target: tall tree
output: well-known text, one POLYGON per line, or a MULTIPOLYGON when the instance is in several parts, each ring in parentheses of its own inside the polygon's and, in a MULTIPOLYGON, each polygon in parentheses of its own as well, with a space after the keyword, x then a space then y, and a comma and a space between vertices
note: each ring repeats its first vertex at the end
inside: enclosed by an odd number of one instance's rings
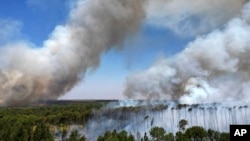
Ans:
POLYGON ((179 131, 177 133, 176 131, 176 136, 175 140, 178 141, 189 141, 188 137, 183 133, 184 132, 179 131))
POLYGON ((188 121, 184 119, 183 119, 181 120, 180 120, 178 125, 179 129, 179 130, 184 132, 185 130, 185 128, 188 123, 188 121))
POLYGON ((160 127, 154 127, 150 130, 150 134, 153 139, 153 141, 162 141, 164 138, 164 136, 166 132, 164 128, 160 127))
POLYGON ((201 141, 207 136, 207 132, 206 131, 203 127, 198 126, 194 126, 192 127, 187 129, 185 133, 185 134, 189 139, 190 140, 201 141))
POLYGON ((165 135, 164 136, 164 137, 162 141, 174 141, 174 137, 173 133, 169 133, 165 135))
POLYGON ((145 141, 149 141, 149 139, 146 132, 144 133, 144 137, 140 140, 145 141))

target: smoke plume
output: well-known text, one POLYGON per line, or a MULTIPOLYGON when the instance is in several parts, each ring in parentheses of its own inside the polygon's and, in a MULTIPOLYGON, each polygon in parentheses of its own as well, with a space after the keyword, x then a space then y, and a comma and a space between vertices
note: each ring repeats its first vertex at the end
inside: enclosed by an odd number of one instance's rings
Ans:
POLYGON ((123 40, 129 35, 135 33, 144 17, 144 7, 141 0, 99 0, 83 1, 79 0, 76 7, 72 9, 70 14, 69 19, 65 25, 58 25, 50 36, 48 40, 44 41, 43 47, 38 48, 31 43, 24 42, 20 42, 8 44, 1 47, 0 56, 0 100, 3 105, 23 105, 41 100, 54 99, 70 90, 84 75, 87 70, 98 66, 100 61, 100 55, 111 48, 121 46, 123 40))
POLYGON ((172 30, 179 35, 184 36, 194 36, 206 33, 217 27, 221 27, 224 23, 228 21, 233 17, 239 15, 242 7, 246 2, 248 0, 211 0, 209 1, 201 0, 153 0, 148 3, 146 7, 147 17, 147 23, 161 27, 166 27, 172 30))
POLYGON ((149 99, 174 99, 184 103, 190 103, 215 102, 238 100, 244 101, 250 99, 249 92, 250 94, 250 38, 250 4, 249 2, 242 7, 241 14, 231 19, 222 29, 216 29, 207 35, 199 36, 193 41, 189 43, 183 51, 172 57, 166 58, 162 58, 155 62, 151 67, 144 71, 135 73, 127 77, 125 94, 128 98, 149 99))
MULTIPOLYGON (((122 43, 128 35, 133 35, 144 20, 153 25, 164 25, 177 33, 182 32, 188 32, 192 35, 203 33, 210 29, 217 27, 234 16, 237 16, 242 6, 247 0, 220 0, 204 1, 198 2, 194 0, 177 0, 175 1, 165 0, 90 0, 90 1, 78 0, 70 12, 68 21, 63 25, 56 26, 49 38, 44 42, 42 47, 38 47, 32 43, 26 41, 22 41, 5 44, 0 47, 0 101, 1 105, 23 105, 42 100, 55 99, 68 91, 78 82, 83 78, 86 71, 98 67, 101 54, 115 47, 122 47, 122 43), (208 25, 208 29, 204 26, 204 22, 208 25)), ((228 77, 236 77, 239 85, 242 94, 247 93, 248 81, 248 36, 248 30, 249 18, 247 6, 241 17, 233 20, 228 24, 224 31, 215 31, 205 37, 201 37, 188 45, 187 49, 173 58, 169 59, 162 59, 149 69, 141 74, 134 74, 128 78, 128 86, 125 94, 132 99, 136 95, 141 95, 146 98, 150 96, 159 98, 163 95, 167 98, 178 99, 182 95, 189 92, 185 84, 190 84, 201 87, 215 87, 220 90, 227 86, 236 86, 234 81, 228 77), (191 78, 196 80, 189 81, 191 78), (220 84, 222 81, 227 83, 220 84), (139 80, 134 83, 133 80, 139 80)), ((230 93, 233 97, 235 93, 230 93)))

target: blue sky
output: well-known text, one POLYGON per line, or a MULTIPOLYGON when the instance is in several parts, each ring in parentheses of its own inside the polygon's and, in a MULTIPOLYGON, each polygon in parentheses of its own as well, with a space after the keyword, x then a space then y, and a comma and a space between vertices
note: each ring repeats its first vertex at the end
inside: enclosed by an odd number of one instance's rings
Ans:
POLYGON ((51 0, 53 1, 45 0, 16 0, 12 1, 6 0, 1 0, 0 5, 0 19, 2 20, 15 21, 20 23, 20 31, 22 35, 22 39, 28 40, 34 43, 39 46, 41 45, 44 40, 46 40, 51 32, 57 24, 63 24, 66 20, 68 15, 69 9, 68 3, 66 2, 63 3, 59 0, 51 0))
MULTIPOLYGON (((127 75, 137 71, 142 70, 148 67, 161 55, 168 56, 173 55, 182 50, 190 39, 190 38, 181 37, 173 33, 167 29, 148 25, 144 23, 140 28, 138 33, 124 42, 122 50, 111 50, 103 54, 101 58, 101 64, 96 70, 90 71, 86 74, 85 79, 78 84, 75 88, 64 96, 60 97, 63 99, 119 99, 123 98, 122 93, 125 81, 127 75)), ((69 1, 53 0, 16 0, 12 1, 6 0, 0 0, 0 26, 10 32, 4 33, 0 33, 0 44, 21 40, 29 41, 37 46, 42 46, 43 41, 47 39, 57 24, 64 24, 67 20, 71 4, 73 4, 69 1)))

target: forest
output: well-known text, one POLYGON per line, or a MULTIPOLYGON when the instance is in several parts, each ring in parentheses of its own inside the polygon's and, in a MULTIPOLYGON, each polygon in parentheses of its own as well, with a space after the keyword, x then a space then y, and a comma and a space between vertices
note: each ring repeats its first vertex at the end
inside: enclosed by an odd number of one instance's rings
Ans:
MULTIPOLYGON (((85 135, 80 134, 78 130, 69 131, 69 125, 80 125, 85 126, 88 120, 91 120, 94 112, 98 112, 101 108, 107 104, 107 102, 84 102, 82 103, 56 104, 43 105, 28 107, 0 107, 0 141, 51 141, 55 140, 68 141, 86 141, 88 140, 85 135)), ((189 122, 185 119, 180 120, 178 125, 179 131, 175 133, 168 132, 162 127, 157 126, 153 127, 148 131, 141 135, 124 130, 119 131, 115 129, 106 130, 104 134, 97 137, 96 138, 97 141, 137 141, 135 140, 144 141, 229 141, 229 133, 215 131, 211 129, 207 130, 200 126, 194 126, 186 128, 189 122)), ((127 109, 134 110, 138 110, 131 107, 127 109)), ((159 108, 167 108, 162 106, 159 108)), ((159 109, 158 106, 155 110, 159 109)))

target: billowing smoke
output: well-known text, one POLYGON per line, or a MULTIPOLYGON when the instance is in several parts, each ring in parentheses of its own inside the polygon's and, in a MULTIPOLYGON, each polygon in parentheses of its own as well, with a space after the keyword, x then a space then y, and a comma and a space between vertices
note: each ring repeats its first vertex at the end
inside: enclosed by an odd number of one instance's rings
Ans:
MULTIPOLYGON (((115 130, 118 132, 125 131, 129 134, 133 135, 137 141, 141 140, 145 132, 150 135, 149 131, 154 127, 163 127, 167 133, 171 133, 176 134, 176 132, 180 131, 179 126, 179 121, 185 119, 188 123, 185 129, 195 126, 200 126, 207 130, 210 129, 220 132, 229 132, 229 125, 237 124, 241 125, 250 123, 250 119, 248 118, 250 115, 250 102, 228 102, 218 103, 188 104, 180 104, 173 101, 159 100, 148 101, 126 100, 111 102, 104 108, 94 111, 91 117, 84 126, 80 125, 68 125, 68 138, 73 130, 78 130, 81 135, 86 137, 87 140, 94 141, 101 135, 103 136, 107 131, 111 131, 115 130)), ((61 138, 61 131, 55 131, 54 133, 59 141, 61 138)))
MULTIPOLYGON (((32 43, 25 41, 13 42, 0 46, 0 101, 1 105, 20 105, 27 104, 41 100, 54 99, 64 94, 83 78, 86 71, 98 67, 101 55, 110 49, 116 47, 122 47, 122 43, 129 35, 133 35, 144 20, 151 25, 164 25, 177 33, 183 32, 188 32, 192 35, 203 33, 212 28, 221 26, 223 22, 228 21, 231 17, 239 15, 242 6, 247 0, 220 0, 204 1, 198 2, 194 0, 177 0, 175 1, 165 0, 91 0, 87 1, 83 0, 78 0, 70 12, 68 21, 63 25, 56 26, 49 39, 45 41, 42 47, 38 47, 32 43), (204 26, 204 22, 208 25, 208 29, 204 26)), ((248 56, 247 53, 247 32, 248 24, 245 20, 249 19, 247 11, 245 11, 242 17, 231 21, 223 32, 215 32, 190 44, 188 48, 182 53, 171 59, 163 59, 155 64, 152 68, 139 75, 136 74, 128 78, 128 85, 126 93, 127 97, 134 97, 135 93, 148 97, 160 97, 163 95, 169 98, 178 99, 184 92, 185 85, 192 76, 193 79, 200 78, 193 84, 201 86, 212 87, 215 85, 219 88, 227 86, 216 84, 221 80, 225 80, 227 84, 234 86, 235 82, 231 82, 228 76, 233 77, 241 76, 242 78, 237 79, 239 83, 246 82, 241 87, 247 88, 248 84, 247 78, 248 74, 246 65, 248 56), (206 61, 217 52, 223 55, 216 55, 218 63, 206 61), (139 77, 138 82, 133 86, 134 77, 139 77), (222 44, 215 45, 213 38, 222 44), (206 48, 210 45, 213 50, 206 48), (223 43, 225 39, 229 43, 223 43), (198 47, 202 43, 204 47, 198 47), (235 67, 231 70, 227 70, 231 67, 235 67), (225 71, 224 75, 218 75, 225 71), (245 42, 245 46, 240 43, 245 42), (214 34, 219 37, 213 37, 214 34), (212 40, 210 44, 204 42, 209 42, 212 40), (243 38, 235 36, 243 36, 243 38), (220 63, 227 63, 222 65, 220 63)))
POLYGON ((242 9, 241 14, 233 18, 222 28, 216 29, 207 35, 197 37, 194 41, 189 43, 183 51, 172 57, 158 59, 151 67, 144 71, 135 73, 127 77, 125 94, 128 98, 149 99, 174 99, 184 103, 191 103, 214 102, 241 100, 241 101, 250 100, 249 92, 250 94, 250 3, 248 2, 242 9))
POLYGON ((8 44, 1 47, 0 56, 0 100, 3 105, 20 105, 27 104, 41 100, 54 99, 70 90, 84 75, 87 70, 95 68, 99 65, 100 59, 100 55, 111 48, 121 46, 123 40, 129 35, 134 34, 144 17, 144 7, 141 0, 95 0, 87 1, 79 0, 76 7, 72 9, 70 14, 69 19, 65 25, 58 25, 52 33, 49 39, 45 41, 43 47, 38 48, 31 43, 23 42, 25 41, 8 44))
POLYGON ((239 15, 242 7, 247 0, 211 0, 209 1, 203 0, 149 0, 149 4, 147 4, 147 22, 150 24, 162 27, 166 27, 170 29, 176 33, 182 36, 195 36, 201 34, 206 33, 212 29, 223 26, 222 25, 233 17, 239 15))

